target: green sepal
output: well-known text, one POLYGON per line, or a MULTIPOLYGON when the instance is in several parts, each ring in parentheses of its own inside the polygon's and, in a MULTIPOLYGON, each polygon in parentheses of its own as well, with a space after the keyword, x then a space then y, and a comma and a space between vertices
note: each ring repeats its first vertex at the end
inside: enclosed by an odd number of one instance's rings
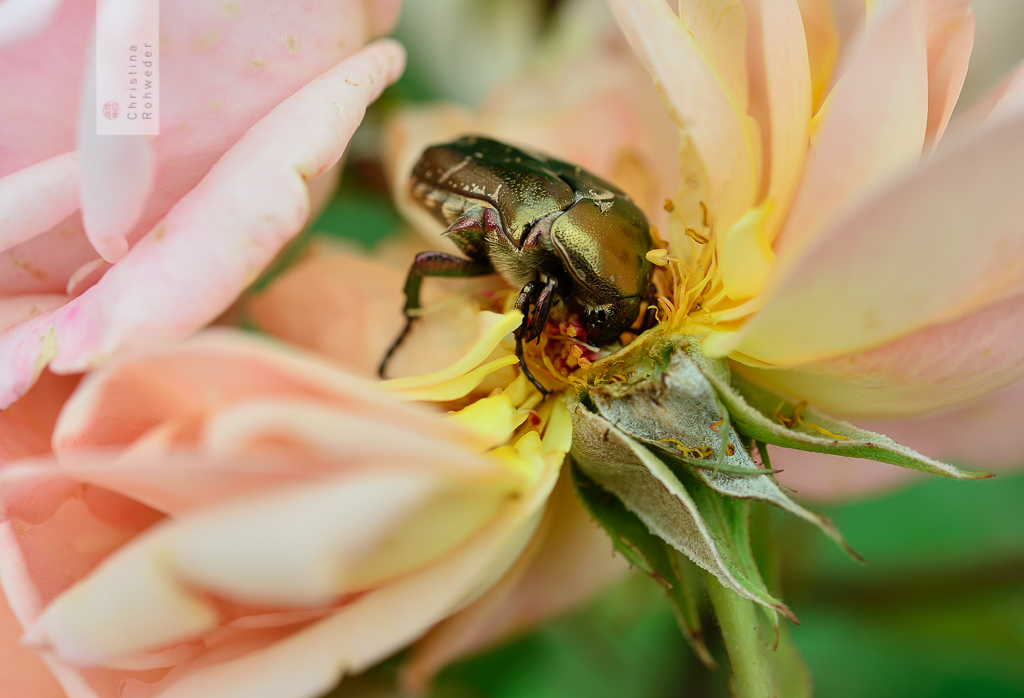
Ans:
POLYGON ((572 481, 578 497, 586 510, 608 533, 615 549, 632 565, 652 578, 664 588, 678 622, 685 637, 702 663, 710 669, 716 668, 717 664, 710 653, 704 640, 697 595, 703 588, 700 570, 657 537, 651 534, 641 520, 633 514, 613 495, 603 489, 574 466, 572 470, 572 481))
POLYGON ((784 604, 769 593, 754 564, 747 537, 747 509, 744 502, 723 496, 705 485, 698 476, 672 470, 650 450, 603 417, 590 411, 575 396, 569 395, 567 405, 574 424, 572 458, 582 472, 616 497, 657 536, 719 579, 722 585, 749 599, 795 619, 791 612, 784 604))
POLYGON ((738 429, 749 438, 775 446, 836 455, 874 460, 931 474, 960 479, 977 479, 991 477, 990 473, 966 471, 949 464, 927 457, 881 434, 862 429, 844 421, 834 419, 810 407, 802 408, 802 421, 789 426, 780 422, 775 415, 791 421, 799 404, 751 382, 734 373, 730 380, 720 375, 708 374, 708 379, 714 386, 738 429), (819 431, 815 426, 839 438, 833 438, 819 431))
MULTIPOLYGON (((659 338, 656 370, 646 369, 639 379, 590 386, 573 400, 619 429, 679 477, 687 471, 709 488, 723 495, 769 502, 817 526, 855 560, 862 560, 829 519, 800 505, 788 496, 771 476, 772 471, 759 468, 744 446, 744 440, 733 424, 733 416, 727 402, 720 397, 711 380, 728 381, 729 367, 724 361, 710 359, 700 354, 697 342, 681 338, 670 353, 662 349, 665 339, 659 338), (672 443, 682 444, 692 450, 703 449, 710 456, 699 460, 673 451, 672 443)), ((648 353, 638 352, 645 362, 651 361, 648 353)), ((574 440, 580 422, 574 416, 574 440)))

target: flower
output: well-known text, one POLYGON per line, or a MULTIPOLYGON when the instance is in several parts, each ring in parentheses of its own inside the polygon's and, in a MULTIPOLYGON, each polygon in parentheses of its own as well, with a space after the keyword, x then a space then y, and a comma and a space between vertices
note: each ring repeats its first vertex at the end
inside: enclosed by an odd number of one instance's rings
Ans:
MULTIPOLYGON (((75 0, 44 4, 10 17, 12 28, 2 36, 13 43, 1 48, 0 85, 5 93, 23 97, 4 101, 0 116, 6 127, 0 135, 0 248, 5 259, 0 287, 0 405, 9 405, 27 390, 46 364, 61 373, 80 372, 130 348, 179 339, 215 319, 306 221, 311 207, 308 184, 333 169, 368 104, 402 71, 403 55, 398 45, 384 40, 359 51, 367 41, 388 31, 398 18, 396 0, 294 3, 176 3, 161 12, 161 135, 99 137, 90 128, 91 103, 89 50, 96 14, 93 2, 75 0)), ((110 0, 102 17, 112 22, 125 14, 110 0)), ((333 175, 313 186, 329 191, 333 175)))
MULTIPOLYGON (((656 2, 613 2, 620 23, 655 79, 645 83, 600 19, 569 16, 562 26, 586 25, 601 38, 552 59, 544 47, 518 78, 498 83, 476 111, 441 104, 407 110, 391 123, 389 144, 392 188, 404 214, 438 246, 437 230, 407 197, 405 176, 423 146, 469 131, 509 139, 583 165, 627 190, 671 242, 672 255, 689 267, 677 326, 701 335, 706 353, 729 356, 734 370, 754 381, 889 434, 930 455, 990 468, 1019 462, 1012 431, 996 426, 1019 415, 1019 361, 1013 262, 991 255, 992 244, 1012 247, 1019 235, 999 221, 1021 220, 1013 180, 1020 175, 1013 157, 989 158, 985 149, 1009 146, 1020 80, 1020 68, 976 107, 948 123, 970 52, 973 21, 968 3, 889 3, 875 11, 863 31, 846 28, 842 46, 827 2, 774 3, 761 14, 760 3, 729 3, 719 16, 708 8, 686 10, 681 18, 656 2), (786 342, 845 341, 813 359, 758 354, 749 342, 771 345, 789 329, 797 333, 786 342), (882 336, 865 333, 847 319, 879 309, 904 313, 882 336), (960 231, 974 227, 976 211, 986 209, 987 233, 976 240, 960 231), (816 229, 795 216, 809 207, 821 214, 816 229), (895 64, 905 67, 900 84, 888 73, 895 64), (999 438, 975 438, 980 424, 999 438), (838 175, 845 184, 832 190, 824 183, 838 175), (902 297, 928 296, 935 308, 902 297), (896 127, 908 119, 916 124, 914 134, 896 127), (724 201, 741 189, 747 193, 740 203, 724 201), (689 236, 715 238, 714 245, 701 245, 689 236), (947 281, 958 277, 959 297, 947 281), (799 285, 817 278, 813 292, 799 285), (970 196, 989 197, 984 207, 970 196), (978 283, 991 270, 993 283, 978 283), (657 107, 658 91, 669 108, 657 107)), ((903 480, 907 473, 869 463, 850 464, 809 454, 775 451, 785 482, 816 498, 850 497, 903 480)), ((844 4, 844 22, 857 14, 844 4)))
MULTIPOLYGON (((88 374, 67 401, 65 379, 48 375, 17 406, 52 424, 52 452, 9 463, 1 474, 0 575, 10 609, 26 630, 21 643, 40 653, 70 697, 87 690, 98 696, 319 696, 343 673, 357 672, 391 654, 461 607, 467 618, 499 599, 520 607, 513 593, 529 595, 531 570, 565 564, 563 534, 579 524, 547 505, 568 446, 569 424, 565 411, 550 403, 531 425, 521 401, 531 399, 524 380, 446 417, 410 399, 458 396, 443 372, 382 386, 318 360, 235 330, 207 330, 188 341, 123 360, 88 374)), ((485 356, 519 317, 496 316, 494 329, 470 355, 485 356)), ((451 652, 447 642, 426 641, 417 663, 427 671, 451 652)))
POLYGON ((968 2, 943 3, 900 0, 879 6, 869 16, 862 37, 847 49, 827 91, 835 39, 816 14, 802 13, 796 3, 746 3, 746 21, 718 22, 712 12, 686 11, 680 19, 654 0, 618 0, 612 4, 628 37, 660 85, 670 110, 692 149, 680 163, 695 173, 694 187, 686 183, 675 198, 671 232, 673 251, 691 267, 679 309, 687 326, 706 335, 701 346, 708 356, 729 356, 743 375, 832 411, 853 416, 900 416, 950 406, 1015 382, 1024 368, 1018 349, 1021 238, 1018 227, 1024 213, 1014 192, 1024 177, 1020 158, 1022 113, 1012 104, 1017 91, 1012 80, 986 104, 947 127, 965 73, 973 35, 973 21, 968 2), (710 234, 715 245, 702 248, 684 235, 688 227, 710 234), (745 63, 726 49, 748 50, 745 63))
MULTIPOLYGON (((604 360, 560 353, 569 344, 553 326, 531 357, 539 375, 569 392, 575 430, 572 456, 582 472, 626 505, 622 511, 603 511, 600 498, 587 505, 615 536, 631 525, 623 517, 638 516, 643 546, 652 532, 741 595, 787 613, 769 593, 742 539, 750 514, 740 498, 766 499, 816 523, 843 545, 830 523, 792 502, 737 444, 755 442, 859 456, 953 477, 977 477, 818 411, 857 417, 902 417, 961 405, 1018 381, 1024 362, 1018 347, 1022 204, 1014 193, 1024 178, 1020 149, 1024 141, 1017 75, 972 113, 949 123, 970 54, 974 23, 968 4, 898 0, 875 7, 837 65, 839 42, 827 2, 681 3, 679 15, 659 0, 616 0, 611 4, 624 33, 652 76, 675 127, 671 140, 631 128, 575 140, 594 115, 613 113, 615 105, 573 111, 589 92, 582 72, 562 74, 557 88, 492 96, 474 113, 441 106, 405 114, 391 127, 391 161, 393 191, 411 219, 417 217, 404 190, 409 166, 425 145, 468 132, 500 136, 578 162, 619 183, 645 205, 666 180, 659 175, 663 152, 673 153, 679 187, 665 203, 666 252, 654 256, 667 270, 657 274, 662 326, 604 360), (639 187, 615 170, 614 157, 626 147, 651 155, 639 166, 651 186, 639 187), (553 104, 579 119, 560 126, 543 108, 553 104), (673 429, 694 439, 665 454, 673 429), (613 359, 636 371, 614 373, 613 359)), ((646 571, 665 578, 656 564, 646 571)))

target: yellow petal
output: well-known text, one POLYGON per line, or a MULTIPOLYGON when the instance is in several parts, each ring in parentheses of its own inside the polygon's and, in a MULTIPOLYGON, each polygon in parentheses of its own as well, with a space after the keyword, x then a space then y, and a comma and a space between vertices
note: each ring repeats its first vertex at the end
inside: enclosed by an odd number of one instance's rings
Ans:
POLYGON ((733 225, 724 241, 721 262, 721 272, 727 295, 734 300, 743 300, 751 298, 760 293, 775 263, 775 256, 768 238, 768 225, 776 205, 771 199, 760 206, 750 210, 733 225))
POLYGON ((515 445, 503 446, 493 450, 487 455, 499 461, 505 469, 524 478, 528 488, 536 484, 549 465, 542 451, 542 443, 538 433, 530 431, 518 440, 515 445))
POLYGON ((572 426, 571 417, 565 405, 563 400, 557 400, 553 407, 543 437, 542 446, 545 453, 554 452, 568 453, 572 443, 572 426))
POLYGON ((769 211, 766 229, 768 243, 774 241, 801 177, 806 156, 812 105, 812 92, 807 43, 797 0, 772 0, 768 2, 749 2, 748 7, 749 43, 751 50, 751 113, 757 118, 766 137, 765 150, 765 185, 761 187, 765 199, 774 201, 774 209, 769 211))
POLYGON ((746 47, 747 39, 747 19, 741 0, 681 0, 679 4, 680 18, 721 78, 740 111, 746 111, 748 102, 748 84, 746 47))
POLYGON ((505 367, 518 363, 518 359, 513 354, 492 361, 473 370, 444 382, 440 382, 420 387, 413 387, 401 390, 394 390, 395 394, 399 399, 411 401, 428 401, 441 402, 455 400, 464 397, 477 388, 488 375, 505 367))
MULTIPOLYGON (((493 352, 499 346, 500 342, 521 324, 523 316, 519 310, 512 310, 502 315, 484 311, 477 316, 480 322, 480 337, 465 356, 446 368, 429 374, 382 381, 379 385, 380 389, 404 394, 405 399, 427 399, 444 400, 453 398, 407 397, 411 394, 430 394, 425 389, 448 384, 467 375, 493 352)), ((492 368, 488 373, 516 362, 512 356, 513 360, 492 368)), ((489 366, 497 363, 492 361, 489 366)), ((487 373, 482 373, 480 379, 487 373)))
POLYGON ((745 112, 739 110, 730 90, 695 38, 663 0, 615 0, 611 3, 620 25, 637 54, 645 64, 663 95, 672 117, 693 147, 707 175, 709 194, 708 207, 715 226, 726 230, 753 202, 756 191, 757 161, 754 144, 756 125, 745 112))
POLYGON ((478 400, 459 411, 450 414, 447 419, 464 427, 481 437, 483 441, 491 446, 504 442, 529 416, 529 412, 517 410, 507 394, 500 394, 478 400))
POLYGON ((828 0, 798 0, 806 40, 812 90, 813 109, 817 110, 823 102, 838 55, 839 47, 839 38, 832 5, 828 0))

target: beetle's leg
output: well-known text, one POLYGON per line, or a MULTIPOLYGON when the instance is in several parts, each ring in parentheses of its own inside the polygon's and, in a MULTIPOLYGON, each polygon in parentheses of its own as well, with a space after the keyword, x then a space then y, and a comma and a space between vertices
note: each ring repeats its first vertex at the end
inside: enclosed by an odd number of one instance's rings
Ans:
POLYGON ((526 334, 523 341, 529 342, 538 339, 546 324, 557 288, 556 280, 550 279, 536 296, 534 312, 530 316, 528 326, 524 317, 524 325, 526 325, 526 334))
POLYGON ((550 281, 542 287, 539 281, 530 281, 524 287, 516 299, 514 307, 522 311, 524 316, 522 324, 515 330, 516 352, 520 368, 529 380, 545 398, 551 394, 530 371, 525 361, 523 347, 524 341, 531 341, 539 335, 539 330, 534 336, 531 331, 536 322, 537 317, 544 317, 539 327, 542 329, 551 305, 551 295, 555 286, 554 281, 550 281), (531 304, 535 308, 531 314, 530 310, 531 304))
POLYGON ((378 375, 383 378, 386 367, 393 354, 403 341, 410 330, 415 317, 412 313, 420 308, 420 290, 424 277, 448 277, 465 278, 493 273, 493 268, 488 261, 467 260, 444 252, 430 251, 418 254, 410 268, 405 285, 406 302, 403 311, 406 317, 406 322, 404 328, 388 350, 378 367, 378 375))
POLYGON ((646 298, 648 305, 645 312, 643 321, 638 333, 642 333, 653 328, 658 324, 657 315, 658 306, 657 299, 657 290, 655 284, 650 284, 646 298))

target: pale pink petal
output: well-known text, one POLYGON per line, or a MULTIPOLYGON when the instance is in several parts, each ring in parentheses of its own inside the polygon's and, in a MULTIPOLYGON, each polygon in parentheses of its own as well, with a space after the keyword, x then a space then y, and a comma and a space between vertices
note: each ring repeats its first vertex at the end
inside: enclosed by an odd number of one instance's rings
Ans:
POLYGON ((0 297, 0 333, 18 324, 63 305, 67 302, 68 297, 60 294, 28 294, 10 297, 0 297))
POLYGON ((108 136, 97 135, 95 129, 94 98, 83 100, 78 145, 82 160, 80 187, 83 227, 94 249, 108 262, 117 262, 128 250, 127 235, 142 214, 154 180, 154 166, 149 137, 132 135, 108 136))
POLYGON ((85 264, 95 259, 97 255, 85 234, 82 225, 80 212, 76 211, 44 232, 0 254, 0 294, 6 295, 66 292, 70 277, 85 264))
POLYGON ((925 4, 926 13, 928 52, 928 122, 926 136, 926 151, 931 152, 941 139, 957 101, 966 76, 974 41, 975 19, 969 6, 970 0, 943 0, 925 4))
MULTIPOLYGON (((396 3, 359 0, 315 0, 300 6, 268 0, 254 0, 244 3, 175 2, 161 7, 161 135, 152 138, 154 185, 141 215, 126 237, 133 244, 154 227, 178 200, 202 179, 221 155, 264 115, 307 82, 359 49, 376 32, 384 33, 395 18, 396 3)), ((0 176, 75 148, 75 122, 95 16, 95 3, 88 0, 64 0, 53 24, 43 34, 0 53, 0 93, 20 96, 0 104, 0 176)), ((27 260, 53 283, 49 287, 32 286, 33 293, 64 288, 71 273, 97 255, 90 245, 74 238, 74 250, 63 251, 63 237, 53 234, 48 247, 52 259, 45 254, 27 260)), ((137 192, 120 208, 105 207, 103 211, 127 213, 144 198, 137 192)), ((12 285, 10 265, 0 261, 0 287, 12 285)), ((74 237, 83 235, 79 222, 75 223, 74 237)))
POLYGON ((830 0, 798 0, 806 39, 812 91, 812 110, 817 111, 825 97, 826 91, 830 84, 839 49, 839 39, 835 17, 835 11, 830 0))
MULTIPOLYGON (((97 134, 96 75, 119 75, 123 70, 122 64, 111 65, 113 55, 94 51, 90 56, 86 69, 78 115, 78 144, 82 165, 80 184, 83 223, 87 236, 99 255, 110 262, 115 262, 127 252, 129 245, 127 236, 142 215, 154 182, 155 165, 150 136, 124 135, 113 136, 97 134)), ((95 35, 100 40, 126 45, 133 43, 133 37, 153 37, 159 34, 159 17, 155 8, 127 0, 105 0, 98 8, 95 35)))
MULTIPOLYGON (((359 671, 409 642, 458 606, 471 601, 506 571, 529 540, 558 472, 558 459, 551 459, 539 482, 523 497, 508 501, 501 514, 452 551, 416 572, 348 604, 332 616, 262 650, 258 647, 242 658, 220 655, 215 645, 208 660, 202 656, 166 676, 164 696, 294 696, 305 698, 316 694, 296 677, 326 689, 342 672, 359 671), (261 667, 258 678, 250 674, 253 661, 261 667)), ((26 637, 27 642, 49 644, 68 662, 95 661, 171 637, 170 631, 205 625, 199 597, 193 596, 197 574, 210 583, 209 575, 220 566, 239 567, 239 540, 253 540, 254 563, 269 556, 259 553, 259 546, 278 543, 295 548, 285 556, 294 557, 308 547, 303 537, 242 535, 233 539, 230 548, 198 565, 194 558, 208 548, 216 548, 218 531, 194 517, 156 528, 116 552, 83 581, 48 606, 26 637), (97 608, 87 600, 111 594, 116 598, 99 625, 88 620, 97 608), (110 615, 111 607, 129 612, 129 606, 137 609, 135 617, 110 615), (165 623, 139 622, 140 613, 153 620, 159 614, 165 623)), ((352 541, 351 530, 330 534, 331 527, 319 526, 316 540, 333 537, 352 541)), ((293 570, 308 586, 324 570, 293 570)), ((387 518, 387 501, 376 495, 364 501, 386 504, 372 516, 387 518)), ((293 515, 275 522, 286 529, 305 517, 293 515)), ((286 565, 269 568, 270 577, 290 574, 286 565)), ((379 496, 401 495, 402 487, 381 488, 379 496)), ((264 516, 266 501, 254 509, 255 521, 264 516)), ((344 507, 326 507, 333 517, 343 515, 344 507)), ((223 518, 234 505, 209 513, 223 518)), ((237 586, 238 574, 231 574, 231 583, 237 586)), ((373 530, 358 528, 372 538, 373 530)))
POLYGON ((111 264, 102 258, 97 258, 79 267, 71 276, 68 280, 66 291, 68 296, 72 298, 79 296, 86 290, 96 284, 111 266, 111 264))
POLYGON ((967 138, 992 120, 998 120, 1004 118, 1014 118, 1016 114, 1024 112, 1024 63, 1022 63, 981 99, 965 111, 959 113, 950 122, 945 143, 949 142, 951 147, 963 138, 967 138))
MULTIPOLYGON (((287 351, 273 343, 237 331, 208 329, 187 342, 103 369, 91 372, 65 407, 53 435, 54 450, 62 454, 127 445, 158 424, 184 416, 199 419, 245 401, 278 399, 303 400, 369 419, 375 418, 410 435, 432 436, 474 449, 480 441, 457 426, 438 422, 434 411, 420 406, 400 403, 376 389, 375 384, 312 358, 287 351)), ((195 443, 199 436, 193 433, 187 443, 195 443)))
POLYGON ((1018 295, 951 322, 931 326, 875 349, 858 354, 845 355, 783 369, 753 369, 742 366, 741 371, 755 376, 756 380, 808 401, 827 412, 842 415, 869 417, 916 414, 953 405, 999 389, 1024 376, 1024 296, 1018 295))
POLYGON ((39 380, 20 400, 0 413, 0 467, 14 460, 48 453, 50 449, 50 440, 59 412, 79 381, 79 376, 56 376, 45 370, 39 380))
MULTIPOLYGON (((28 166, 75 149, 75 119, 91 30, 95 15, 95 5, 85 0, 65 0, 57 4, 57 14, 41 33, 14 46, 0 46, 0 94, 6 95, 0 102, 0 150, 0 176, 4 176, 28 166)), ((53 5, 53 0, 28 0, 38 13, 47 5, 53 5)))
POLYGON ((4 692, 12 698, 64 698, 65 694, 45 664, 38 656, 21 646, 19 642, 23 629, 9 607, 4 594, 0 591, 0 675, 4 692))
POLYGON ((1021 228, 1024 216, 1024 116, 995 123, 972 139, 935 156, 839 221, 785 271, 765 296, 763 308, 734 339, 737 358, 779 366, 791 366, 871 350, 933 324, 952 321, 1020 292, 1024 286, 1024 239, 1021 228))
POLYGON ((0 179, 0 251, 5 251, 50 229, 75 212, 79 208, 78 183, 78 152, 69 152, 40 162, 12 173, 0 179))
POLYGON ((431 626, 475 598, 509 568, 531 538, 539 519, 540 510, 553 487, 559 468, 550 466, 537 487, 453 554, 407 578, 365 596, 330 617, 278 643, 234 660, 200 667, 177 676, 160 698, 307 698, 329 690, 342 674, 358 673, 419 637, 431 626))
POLYGON ((264 290, 246 303, 246 316, 261 330, 292 343, 326 354, 357 374, 373 377, 385 352, 398 335, 404 323, 400 310, 404 302, 403 288, 407 270, 319 247, 305 259, 293 265, 264 290))
POLYGON ((766 226, 773 235, 784 218, 801 176, 808 143, 808 133, 812 104, 812 87, 807 45, 800 9, 796 0, 747 0, 748 36, 751 68, 751 112, 760 122, 765 151, 764 168, 767 186, 761 186, 765 197, 775 205, 766 226))
POLYGON ((0 5, 0 48, 21 42, 31 38, 45 30, 53 21, 57 11, 61 5, 61 0, 4 0, 0 5))
POLYGON ((682 0, 679 4, 679 15, 683 24, 691 33, 700 49, 714 68, 740 113, 747 111, 749 94, 748 65, 748 38, 751 25, 751 8, 739 0, 720 0, 713 2, 682 0))
POLYGON ((919 160, 924 142, 928 111, 927 53, 924 18, 920 0, 895 0, 879 8, 871 20, 864 38, 851 57, 839 69, 839 81, 827 98, 817 117, 819 123, 812 137, 813 144, 793 206, 774 248, 781 255, 792 255, 819 237, 829 222, 855 202, 919 160))
POLYGON ((109 664, 138 651, 162 647, 212 629, 217 621, 216 609, 197 589, 215 593, 242 603, 309 609, 329 604, 348 591, 370 590, 455 549, 494 515, 509 492, 463 484, 463 502, 453 497, 458 485, 446 493, 444 481, 432 475, 364 475, 291 486, 260 496, 241 499, 161 524, 119 548, 64 593, 50 601, 25 635, 26 644, 54 652, 71 664, 109 664), (478 507, 477 516, 466 516, 478 495, 488 506, 478 507), (422 547, 410 547, 418 539, 422 547))
POLYGON ((982 470, 1018 468, 1024 463, 1024 431, 1019 427, 1024 421, 1024 381, 1018 381, 983 398, 970 401, 939 414, 901 419, 859 421, 858 426, 885 434, 905 445, 935 458, 982 470))
POLYGON ((609 536, 583 509, 567 481, 563 479, 552 494, 549 501, 550 523, 538 532, 535 554, 524 553, 501 581, 471 606, 438 625, 413 650, 404 669, 404 682, 415 689, 426 687, 437 671, 458 657, 470 655, 583 603, 626 572, 629 566, 622 557, 614 556, 609 536))
POLYGON ((681 130, 689 136, 698 154, 708 181, 708 205, 715 228, 725 230, 753 204, 756 193, 756 156, 749 118, 738 111, 734 102, 694 38, 662 0, 615 0, 612 5, 619 23, 637 54, 646 65, 662 92, 671 115, 681 130))
MULTIPOLYGON (((138 521, 141 525, 127 526, 103 521, 93 513, 81 497, 70 497, 60 503, 49 518, 40 523, 29 525, 6 518, 0 525, 0 578, 12 608, 24 625, 34 623, 43 607, 97 568, 104 560, 153 522, 153 518, 138 521)), ((9 476, 7 470, 2 475, 6 480, 9 476)))
POLYGON ((367 37, 376 37, 388 34, 394 29, 399 17, 402 1, 398 0, 362 0, 367 14, 367 37))
POLYGON ((0 404, 10 404, 27 385, 33 369, 43 355, 43 337, 51 337, 57 371, 80 371, 128 348, 181 338, 218 316, 304 223, 308 213, 308 194, 305 183, 326 171, 338 160, 368 104, 398 75, 404 60, 399 45, 382 40, 339 65, 284 102, 252 129, 178 205, 166 219, 94 286, 50 317, 51 326, 25 324, 12 329, 0 341, 0 356, 19 355, 3 364, 13 368, 3 379, 0 404))

